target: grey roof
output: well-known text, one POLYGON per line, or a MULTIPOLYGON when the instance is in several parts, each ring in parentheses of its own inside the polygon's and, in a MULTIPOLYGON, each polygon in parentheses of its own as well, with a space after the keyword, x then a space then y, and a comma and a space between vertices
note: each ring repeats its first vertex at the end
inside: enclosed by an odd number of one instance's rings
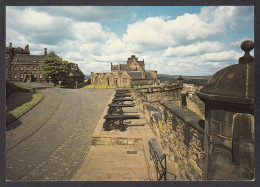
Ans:
POLYGON ((21 62, 37 62, 42 61, 45 56, 41 55, 37 55, 23 54, 15 54, 12 60, 14 62, 18 62, 16 61, 21 62))
POLYGON ((132 70, 129 66, 128 64, 120 64, 120 70, 131 71, 132 70))
POLYGON ((112 65, 112 70, 118 70, 118 65, 112 65))
MULTIPOLYGON (((126 73, 130 76, 132 80, 141 79, 142 79, 142 72, 140 71, 126 71, 126 73)), ((145 79, 155 79, 155 77, 149 72, 145 72, 145 79)))
POLYGON ((143 67, 144 65, 144 61, 136 61, 140 64, 139 65, 143 67))
POLYGON ((118 65, 112 65, 112 70, 118 70, 119 65, 120 66, 120 70, 131 71, 132 70, 129 66, 128 64, 120 64, 118 65))

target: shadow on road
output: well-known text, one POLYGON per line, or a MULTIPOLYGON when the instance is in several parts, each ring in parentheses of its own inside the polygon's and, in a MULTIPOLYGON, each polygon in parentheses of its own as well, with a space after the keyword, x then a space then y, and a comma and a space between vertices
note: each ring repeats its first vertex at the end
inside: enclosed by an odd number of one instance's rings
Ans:
POLYGON ((9 120, 12 119, 12 121, 8 121, 10 122, 8 124, 7 117, 6 118, 6 131, 12 130, 13 129, 21 125, 22 123, 22 122, 11 114, 8 114, 9 120))

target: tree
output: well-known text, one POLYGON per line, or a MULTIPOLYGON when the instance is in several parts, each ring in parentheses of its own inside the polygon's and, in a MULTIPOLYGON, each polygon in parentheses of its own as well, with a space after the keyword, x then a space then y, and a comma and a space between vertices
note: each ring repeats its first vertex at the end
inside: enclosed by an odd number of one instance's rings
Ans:
POLYGON ((41 73, 47 77, 50 77, 55 87, 61 79, 62 79, 62 77, 66 76, 67 73, 69 69, 69 65, 68 62, 64 61, 57 55, 52 51, 51 52, 47 54, 43 60, 42 64, 40 65, 41 73))

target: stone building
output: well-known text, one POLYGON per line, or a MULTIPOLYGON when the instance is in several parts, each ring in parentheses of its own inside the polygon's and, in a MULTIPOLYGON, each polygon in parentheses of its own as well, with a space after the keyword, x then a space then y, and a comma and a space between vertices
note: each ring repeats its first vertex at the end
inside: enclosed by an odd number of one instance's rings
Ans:
POLYGON ((249 53, 254 47, 254 43, 248 40, 241 43, 241 49, 245 51, 245 55, 239 59, 239 63, 225 68, 217 72, 210 78, 208 82, 197 94, 201 100, 205 103, 205 133, 204 137, 205 163, 205 168, 204 170, 206 179, 213 180, 252 180, 254 177, 254 94, 254 59, 249 53))
POLYGON ((24 49, 20 47, 15 48, 13 47, 11 42, 7 48, 6 46, 6 55, 5 60, 6 66, 5 77, 6 81, 23 81, 25 80, 43 82, 41 81, 46 81, 46 77, 41 74, 39 68, 39 64, 40 64, 47 53, 47 48, 44 48, 44 54, 42 55, 32 55, 30 54, 29 45, 26 45, 24 49))
MULTIPOLYGON (((40 73, 40 65, 47 54, 47 48, 44 48, 44 54, 42 55, 32 55, 30 54, 29 45, 26 45, 24 49, 20 47, 15 48, 13 47, 11 42, 7 48, 6 46, 6 56, 5 60, 6 62, 6 66, 5 77, 6 81, 12 81, 16 82, 27 81, 33 81, 42 82, 51 81, 51 80, 40 73)), ((62 86, 69 87, 75 87, 76 84, 80 84, 84 82, 85 75, 84 74, 80 69, 77 64, 69 62, 69 69, 68 74, 64 76, 60 82, 61 87, 62 86)))
POLYGON ((127 64, 123 64, 113 65, 111 62, 111 72, 101 73, 97 73, 91 72, 91 84, 96 85, 110 86, 125 87, 129 87, 147 85, 154 85, 160 82, 157 78, 157 71, 149 71, 145 70, 145 66, 144 61, 138 61, 138 57, 137 59, 134 54, 127 60, 127 64))

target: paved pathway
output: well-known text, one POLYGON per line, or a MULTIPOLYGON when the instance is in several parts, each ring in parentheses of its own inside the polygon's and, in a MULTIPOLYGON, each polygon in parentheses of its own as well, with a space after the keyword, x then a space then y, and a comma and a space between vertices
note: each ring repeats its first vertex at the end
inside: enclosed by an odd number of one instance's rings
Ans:
MULTIPOLYGON (((128 126, 126 130, 122 132, 117 129, 114 129, 110 131, 103 131, 103 125, 104 119, 101 118, 92 136, 93 144, 89 153, 84 162, 72 179, 74 181, 146 181, 155 180, 156 174, 154 163, 150 162, 149 153, 148 140, 151 138, 156 138, 139 107, 135 106, 134 108, 124 108, 124 112, 130 114, 136 114, 140 115, 140 119, 136 120, 128 120, 128 126)), ((106 108, 102 115, 106 115, 106 108)))
POLYGON ((78 168, 82 160, 88 153, 91 143, 91 135, 99 120, 108 100, 111 96, 113 90, 105 89, 87 89, 83 88, 78 90, 68 89, 54 88, 44 84, 31 83, 30 86, 34 87, 45 95, 45 99, 32 110, 27 113, 14 123, 23 123, 15 129, 6 132, 6 172, 7 180, 66 180, 70 178, 78 168))

